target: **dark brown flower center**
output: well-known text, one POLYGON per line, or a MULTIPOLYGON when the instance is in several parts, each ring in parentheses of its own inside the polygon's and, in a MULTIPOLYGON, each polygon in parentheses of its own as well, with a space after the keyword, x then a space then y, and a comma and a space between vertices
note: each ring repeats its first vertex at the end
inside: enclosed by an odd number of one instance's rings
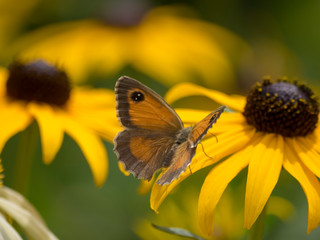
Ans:
POLYGON ((6 86, 7 88, 7 95, 10 99, 15 100, 33 101, 46 103, 48 104, 62 107, 69 99, 71 90, 70 83, 67 76, 65 72, 60 70, 44 61, 38 60, 27 64, 23 64, 19 62, 13 63, 9 68, 10 71, 6 86))
POLYGON ((265 79, 262 83, 257 83, 255 87, 250 92, 247 97, 247 103, 243 114, 249 124, 254 126, 259 131, 271 133, 276 133, 286 137, 291 137, 304 136, 313 132, 318 121, 319 105, 313 92, 306 86, 297 82, 291 83, 285 80, 279 80, 273 83, 269 79, 265 79))

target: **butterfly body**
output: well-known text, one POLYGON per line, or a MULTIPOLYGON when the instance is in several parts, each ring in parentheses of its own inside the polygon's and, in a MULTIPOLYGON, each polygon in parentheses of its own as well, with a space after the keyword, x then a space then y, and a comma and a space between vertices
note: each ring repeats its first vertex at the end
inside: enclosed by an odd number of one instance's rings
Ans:
POLYGON ((211 113, 205 118, 193 127, 184 128, 182 121, 173 109, 155 92, 138 81, 125 76, 118 79, 115 89, 117 104, 117 113, 119 120, 125 129, 117 134, 114 140, 114 150, 118 157, 118 161, 124 164, 125 170, 132 173, 135 177, 150 180, 155 172, 162 168, 168 168, 156 183, 161 185, 167 184, 176 179, 187 169, 195 153, 197 145, 208 130, 212 126, 223 111, 225 106, 211 113))

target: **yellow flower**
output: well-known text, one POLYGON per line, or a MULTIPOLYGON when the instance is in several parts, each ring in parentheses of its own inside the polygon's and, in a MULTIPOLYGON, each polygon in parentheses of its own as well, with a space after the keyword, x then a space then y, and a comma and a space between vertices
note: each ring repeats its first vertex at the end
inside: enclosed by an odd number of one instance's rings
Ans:
MULTIPOLYGON (((212 133, 218 138, 212 137, 202 141, 206 154, 199 149, 191 164, 191 169, 193 173, 205 167, 216 163, 223 158, 228 157, 213 168, 207 176, 203 184, 199 198, 198 209, 199 219, 201 228, 208 236, 212 236, 214 214, 219 199, 229 183, 242 169, 248 167, 248 172, 245 199, 245 206, 244 227, 250 228, 262 211, 272 192, 277 182, 282 168, 292 175, 300 184, 305 193, 308 203, 308 233, 319 225, 320 217, 320 185, 317 177, 320 177, 320 130, 318 123, 319 106, 312 91, 304 85, 296 83, 290 83, 283 79, 273 83, 268 78, 258 84, 252 89, 247 98, 238 96, 229 96, 213 90, 209 90, 192 84, 181 84, 171 90, 167 96, 167 101, 172 102, 182 97, 193 95, 204 95, 221 104, 226 105, 236 112, 227 112, 222 115, 218 122, 213 128, 212 133), (208 160, 207 155, 214 157, 208 160)), ((154 185, 151 194, 151 207, 156 211, 162 202, 174 187, 191 174, 190 171, 186 171, 178 180, 169 185, 164 186, 154 185)), ((195 122, 201 119, 207 113, 199 114, 193 110, 181 109, 178 113, 185 122, 195 122)))
POLYGON ((24 232, 27 237, 31 239, 43 239, 54 240, 58 239, 47 227, 42 218, 35 208, 19 193, 3 185, 2 181, 3 175, 2 176, 3 169, 1 163, 0 166, 0 207, 0 239, 16 240, 23 239, 19 234, 9 222, 8 220, 14 220, 21 228, 24 232))
MULTIPOLYGON (((242 226, 243 224, 243 207, 241 207, 239 200, 239 195, 243 189, 242 184, 225 192, 222 197, 215 216, 215 229, 211 237, 206 236, 202 233, 197 220, 197 196, 198 192, 194 185, 188 185, 187 188, 174 198, 171 198, 163 204, 161 213, 157 215, 154 214, 138 220, 135 224, 133 229, 138 236, 142 239, 151 239, 155 240, 159 239, 178 239, 177 236, 160 231, 154 228, 151 224, 155 224, 159 226, 172 227, 184 229, 192 233, 205 239, 242 239, 246 233, 242 226)), ((270 197, 267 213, 276 216, 282 220, 286 220, 291 217, 294 212, 294 209, 291 203, 281 197, 270 197)))
POLYGON ((235 75, 232 61, 235 65, 238 59, 232 59, 235 51, 242 51, 248 47, 240 38, 220 26, 192 18, 178 16, 179 8, 173 7, 162 7, 151 10, 138 24, 127 26, 112 25, 104 21, 91 19, 51 25, 35 31, 20 39, 15 45, 13 53, 23 59, 43 58, 55 63, 63 64, 69 71, 71 78, 76 81, 84 81, 91 72, 106 74, 112 76, 127 66, 131 66, 140 71, 168 85, 183 81, 193 81, 197 79, 208 85, 224 88, 229 88, 234 83, 235 75))
POLYGON ((88 162, 93 174, 95 182, 98 186, 102 185, 106 179, 108 164, 106 151, 100 136, 102 136, 111 142, 120 127, 115 116, 115 103, 113 91, 107 90, 102 90, 83 88, 71 87, 66 73, 40 60, 28 64, 14 63, 10 67, 9 71, 6 69, 0 69, 0 113, 1 117, 0 136, 0 150, 1 152, 6 142, 14 135, 23 130, 35 120, 39 126, 42 148, 43 161, 48 164, 52 162, 63 141, 64 133, 68 134, 79 146, 88 162))

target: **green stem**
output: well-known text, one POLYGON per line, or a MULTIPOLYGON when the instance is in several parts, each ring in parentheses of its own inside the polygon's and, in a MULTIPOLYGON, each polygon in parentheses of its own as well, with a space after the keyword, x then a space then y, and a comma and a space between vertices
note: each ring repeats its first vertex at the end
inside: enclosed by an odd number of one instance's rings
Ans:
POLYGON ((263 236, 265 222, 266 216, 267 203, 261 213, 252 227, 250 231, 248 240, 262 240, 263 236))
POLYGON ((25 195, 27 193, 31 172, 35 152, 37 140, 37 126, 34 121, 25 131, 21 132, 18 149, 17 150, 17 155, 15 163, 14 177, 13 184, 13 188, 19 192, 25 195))

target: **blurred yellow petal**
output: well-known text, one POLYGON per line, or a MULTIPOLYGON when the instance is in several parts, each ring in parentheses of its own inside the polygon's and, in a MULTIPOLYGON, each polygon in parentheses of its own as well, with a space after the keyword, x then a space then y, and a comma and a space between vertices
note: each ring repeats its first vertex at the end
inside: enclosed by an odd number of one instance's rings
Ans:
POLYGON ((6 94, 6 83, 8 76, 9 73, 7 69, 5 68, 0 67, 0 97, 4 97, 6 94))
POLYGON ((237 111, 243 112, 244 108, 246 102, 244 97, 237 96, 235 97, 230 96, 221 92, 209 89, 190 83, 182 83, 177 85, 176 85, 169 90, 165 97, 166 101, 171 104, 177 100, 182 98, 191 96, 202 95, 207 97, 222 105, 226 105, 227 107, 237 111))
POLYGON ((145 16, 141 16, 141 21, 135 25, 129 27, 110 24, 106 21, 89 19, 85 20, 55 24, 38 29, 21 38, 12 45, 11 55, 16 55, 20 58, 29 61, 41 58, 45 59, 54 64, 58 63, 65 67, 74 81, 84 81, 90 73, 113 75, 128 65, 162 82, 168 86, 178 82, 187 81, 198 81, 213 87, 229 89, 235 86, 235 65, 238 65, 243 53, 248 51, 249 47, 243 40, 226 29, 211 22, 202 21, 196 18, 179 16, 179 7, 171 6, 167 7, 159 7, 152 9, 145 16))
POLYGON ((316 228, 320 222, 320 184, 318 180, 307 167, 304 166, 296 152, 294 151, 294 147, 291 141, 287 141, 290 139, 286 137, 285 142, 285 151, 283 165, 286 170, 299 182, 306 196, 308 203, 308 223, 307 232, 310 233, 310 231, 316 228))
MULTIPOLYGON (((221 159, 233 153, 242 149, 251 139, 254 134, 254 131, 249 131, 247 132, 229 132, 222 134, 218 136, 219 141, 217 143, 215 138, 210 139, 203 141, 203 145, 206 152, 206 154, 200 150, 200 146, 198 147, 197 152, 195 156, 192 160, 190 167, 192 172, 193 173, 205 167, 215 163, 221 159), (207 155, 213 157, 212 159, 208 159, 207 155)), ((163 186, 155 184, 152 189, 150 200, 150 204, 152 209, 157 212, 159 207, 168 194, 172 191, 173 188, 186 178, 191 175, 190 171, 185 171, 179 178, 168 185, 163 185, 163 186)))
POLYGON ((13 136, 19 132, 23 130, 31 123, 32 119, 30 115, 25 111, 25 106, 20 104, 16 104, 12 103, 13 104, 0 104, 0 133, 1 131, 0 138, 0 150, 1 152, 3 148, 7 141, 13 136))
POLYGON ((281 171, 283 159, 283 137, 279 135, 271 134, 265 134, 259 143, 256 144, 252 150, 250 164, 249 164, 247 181, 245 203, 245 220, 244 224, 246 228, 250 229, 253 224, 262 211, 274 188, 278 180, 281 171))
POLYGON ((141 180, 140 183, 138 190, 138 192, 140 195, 144 195, 148 194, 151 188, 155 181, 155 177, 154 175, 150 181, 145 180, 141 180))
POLYGON ((126 171, 123 163, 122 162, 118 162, 118 165, 119 169, 124 175, 129 176, 130 174, 130 173, 126 171))
POLYGON ((124 42, 127 39, 126 32, 120 28, 112 27, 95 20, 84 20, 66 23, 60 23, 44 27, 29 34, 21 39, 15 44, 13 52, 19 52, 19 58, 26 60, 45 59, 53 64, 57 63, 62 65, 67 69, 71 79, 74 81, 84 81, 90 72, 94 70, 100 72, 113 74, 120 70, 124 65, 126 61, 126 50, 124 42))
POLYGON ((112 142, 117 133, 122 129, 117 118, 115 107, 116 105, 114 92, 110 90, 104 89, 95 89, 81 88, 72 92, 71 98, 68 104, 67 108, 69 112, 77 121, 86 126, 92 129, 100 135, 110 142, 112 142))
POLYGON ((269 214, 274 215, 283 220, 285 220, 291 217, 295 212, 295 210, 293 204, 289 201, 281 197, 275 196, 271 196, 268 202, 267 210, 267 214, 269 214))
POLYGON ((213 24, 206 24, 198 20, 193 20, 189 18, 179 17, 165 13, 165 11, 160 12, 156 9, 148 14, 143 23, 138 30, 135 38, 130 39, 136 47, 131 49, 132 64, 138 69, 162 81, 167 83, 167 85, 183 81, 192 81, 195 76, 199 78, 208 85, 218 86, 224 88, 232 83, 234 79, 234 73, 231 63, 219 44, 214 40, 214 36, 209 34, 211 26, 216 26, 213 24))
POLYGON ((43 161, 47 164, 51 163, 60 148, 63 141, 64 134, 64 130, 59 118, 57 117, 54 109, 49 105, 42 105, 31 103, 29 105, 30 112, 36 119, 39 126, 42 148, 43 161))
MULTIPOLYGON (((248 165, 251 156, 253 145, 249 145, 249 146, 240 151, 236 154, 233 155, 223 162, 218 165, 210 171, 205 180, 202 186, 199 198, 198 206, 198 210, 199 222, 201 229, 207 236, 213 236, 214 224, 214 215, 216 206, 229 182, 244 168, 248 165)), ((257 142, 261 137, 256 136, 252 141, 257 142)))
POLYGON ((100 139, 92 131, 66 116, 61 116, 61 120, 63 121, 63 125, 67 134, 71 136, 79 146, 83 153, 92 171, 96 185, 100 186, 104 183, 107 176, 108 164, 108 160, 106 151, 104 145, 100 139))

